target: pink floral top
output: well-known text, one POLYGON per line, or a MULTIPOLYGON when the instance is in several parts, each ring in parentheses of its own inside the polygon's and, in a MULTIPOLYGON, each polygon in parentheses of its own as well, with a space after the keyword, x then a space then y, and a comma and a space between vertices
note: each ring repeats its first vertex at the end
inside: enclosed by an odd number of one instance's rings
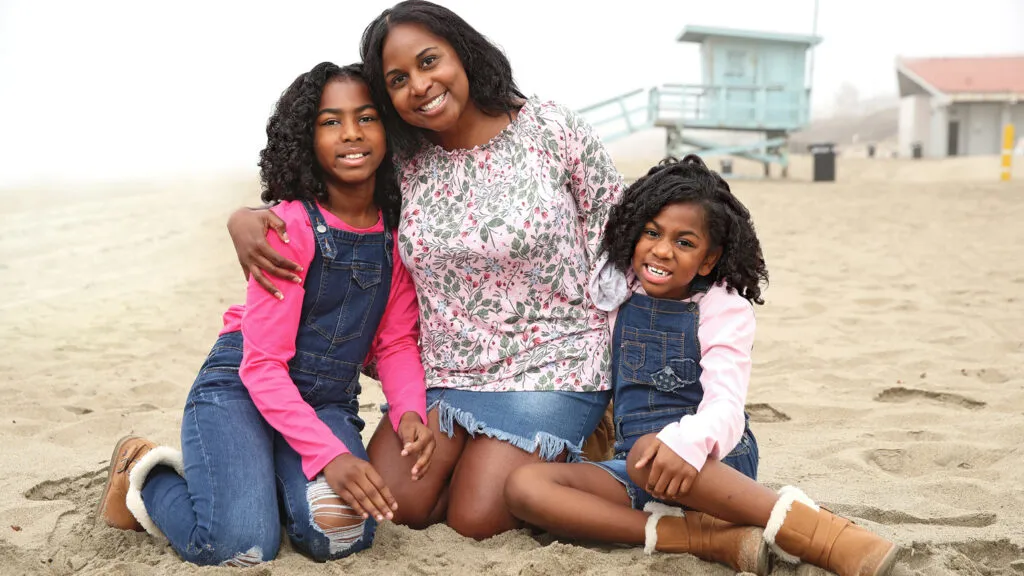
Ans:
POLYGON ((429 144, 399 166, 404 206, 399 231, 400 254, 416 285, 420 308, 421 346, 427 387, 456 388, 478 391, 593 391, 609 389, 610 333, 607 314, 594 306, 586 290, 609 209, 621 199, 622 180, 595 132, 578 115, 559 105, 530 98, 513 122, 487 144, 470 150, 448 150, 429 144))

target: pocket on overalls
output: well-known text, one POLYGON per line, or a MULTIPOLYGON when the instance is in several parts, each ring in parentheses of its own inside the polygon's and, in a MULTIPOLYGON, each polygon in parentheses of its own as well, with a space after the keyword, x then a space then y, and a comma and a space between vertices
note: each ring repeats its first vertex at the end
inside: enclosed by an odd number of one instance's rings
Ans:
POLYGON ((626 326, 623 330, 621 347, 620 378, 629 382, 648 385, 667 392, 673 392, 697 381, 697 366, 695 361, 685 357, 683 345, 684 334, 680 333, 672 333, 626 326))
POLYGON ((236 339, 232 334, 226 334, 217 340, 199 370, 199 374, 201 375, 207 372, 238 372, 243 357, 243 353, 240 334, 236 339))
MULTIPOLYGON (((382 279, 382 268, 380 263, 360 261, 332 262, 325 265, 325 273, 328 277, 306 321, 307 326, 335 344, 359 338, 364 335, 367 320, 382 279), (349 282, 331 282, 329 278, 341 272, 348 272, 350 276, 349 282)), ((372 331, 376 332, 375 324, 372 331)))

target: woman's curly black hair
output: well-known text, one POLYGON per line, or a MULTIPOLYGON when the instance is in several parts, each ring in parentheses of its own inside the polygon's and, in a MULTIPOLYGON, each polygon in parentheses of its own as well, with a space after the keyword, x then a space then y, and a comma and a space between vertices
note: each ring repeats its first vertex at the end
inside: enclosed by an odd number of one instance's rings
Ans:
POLYGON ((610 262, 623 271, 631 268, 635 247, 645 226, 667 205, 682 203, 696 203, 703 209, 707 229, 713 248, 720 247, 723 253, 708 278, 714 283, 725 282, 727 288, 756 304, 763 304, 760 285, 768 282, 768 275, 761 248, 748 209, 733 195, 727 182, 711 169, 696 155, 690 154, 679 160, 670 157, 663 160, 625 190, 622 201, 612 209, 604 231, 601 249, 607 253, 610 262))
POLYGON ((385 126, 397 151, 412 152, 420 145, 423 130, 410 125, 400 118, 392 104, 386 87, 382 58, 382 49, 392 26, 405 23, 422 25, 433 34, 444 39, 453 47, 465 70, 468 80, 470 98, 479 109, 488 115, 509 115, 520 107, 526 98, 515 83, 510 63, 501 50, 459 16, 447 8, 424 0, 406 0, 384 11, 366 27, 361 40, 361 56, 374 100, 382 103, 385 126))
MULTIPOLYGON (((329 62, 322 62, 309 71, 298 76, 281 96, 267 125, 267 145, 260 153, 259 163, 263 202, 269 203, 292 200, 317 200, 323 202, 327 200, 327 190, 322 170, 315 156, 314 145, 315 124, 323 90, 330 81, 341 79, 353 79, 367 83, 360 64, 341 67, 329 62)), ((389 229, 398 226, 401 200, 391 153, 386 153, 375 175, 374 202, 382 212, 385 224, 389 229)))

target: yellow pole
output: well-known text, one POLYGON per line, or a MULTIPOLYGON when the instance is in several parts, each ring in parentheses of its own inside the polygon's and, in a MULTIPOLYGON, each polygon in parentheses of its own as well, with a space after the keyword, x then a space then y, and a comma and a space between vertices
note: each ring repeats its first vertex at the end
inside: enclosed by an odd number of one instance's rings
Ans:
POLYGON ((1010 181, 1012 172, 1012 156, 1014 145, 1014 125, 1008 122, 1004 127, 1003 136, 1003 142, 1001 160, 1001 181, 1010 181))

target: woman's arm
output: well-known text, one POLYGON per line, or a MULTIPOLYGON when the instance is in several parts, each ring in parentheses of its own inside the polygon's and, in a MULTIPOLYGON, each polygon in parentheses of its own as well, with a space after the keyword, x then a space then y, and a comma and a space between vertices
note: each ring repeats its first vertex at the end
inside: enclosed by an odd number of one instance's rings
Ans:
POLYGON ((303 267, 294 261, 285 257, 268 243, 268 233, 272 228, 277 234, 278 240, 286 245, 290 242, 284 221, 269 209, 239 208, 229 218, 227 227, 241 267, 246 278, 253 278, 260 287, 278 299, 283 298, 284 294, 264 275, 264 271, 275 277, 297 283, 301 281, 297 273, 303 272, 303 267))

